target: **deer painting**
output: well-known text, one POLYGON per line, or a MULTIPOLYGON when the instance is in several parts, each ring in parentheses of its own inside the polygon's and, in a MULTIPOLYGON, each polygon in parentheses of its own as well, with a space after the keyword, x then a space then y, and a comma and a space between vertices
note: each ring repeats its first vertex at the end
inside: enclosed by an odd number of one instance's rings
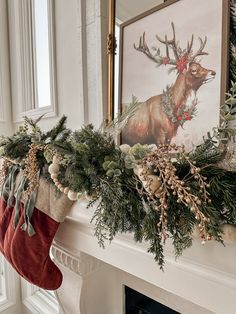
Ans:
POLYGON ((209 54, 204 51, 207 41, 207 36, 204 40, 199 37, 200 48, 194 53, 193 50, 194 34, 191 39, 187 44, 187 48, 181 49, 176 39, 175 26, 173 22, 171 23, 173 34, 172 39, 168 39, 166 34, 164 39, 156 35, 156 39, 165 46, 166 55, 162 56, 159 48, 154 48, 153 54, 147 45, 144 32, 140 38, 138 47, 134 43, 134 49, 143 54, 151 61, 155 63, 158 67, 162 65, 168 65, 172 66, 168 71, 177 71, 177 77, 174 83, 166 88, 161 95, 155 95, 143 102, 138 104, 135 114, 130 118, 126 126, 122 132, 122 142, 132 145, 136 143, 146 144, 150 144, 154 143, 158 145, 170 142, 177 133, 178 128, 182 126, 184 122, 191 120, 196 113, 196 107, 198 103, 196 94, 200 87, 215 78, 216 72, 202 67, 197 57, 209 54))

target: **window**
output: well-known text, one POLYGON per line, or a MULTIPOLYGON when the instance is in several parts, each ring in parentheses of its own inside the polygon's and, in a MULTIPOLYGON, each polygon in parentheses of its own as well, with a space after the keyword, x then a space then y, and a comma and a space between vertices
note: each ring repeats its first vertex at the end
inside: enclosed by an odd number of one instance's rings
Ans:
POLYGON ((54 16, 54 6, 55 0, 20 0, 18 1, 9 1, 8 5, 9 13, 9 23, 10 27, 9 32, 11 56, 12 103, 13 108, 14 122, 20 122, 25 115, 36 118, 44 114, 48 118, 56 115, 56 90, 55 83, 56 79, 55 60, 54 16))
POLYGON ((15 308, 16 302, 16 293, 18 292, 17 287, 17 277, 14 271, 10 266, 8 263, 6 263, 2 255, 0 253, 0 312, 1 312, 9 308, 11 308, 13 313, 15 308))
POLYGON ((50 69, 50 58, 49 35, 48 10, 48 0, 43 0, 37 1, 33 0, 32 13, 33 37, 34 38, 33 43, 34 73, 34 77, 35 87, 34 85, 35 93, 35 107, 40 108, 44 107, 51 106, 50 69))

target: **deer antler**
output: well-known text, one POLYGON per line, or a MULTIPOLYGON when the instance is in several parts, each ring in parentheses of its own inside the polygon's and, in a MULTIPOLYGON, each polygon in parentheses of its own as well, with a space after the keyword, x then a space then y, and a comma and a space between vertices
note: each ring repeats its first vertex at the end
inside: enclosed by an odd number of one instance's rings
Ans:
POLYGON ((192 34, 191 40, 192 41, 188 42, 187 47, 187 54, 190 55, 192 50, 193 43, 194 39, 194 35, 192 34))
POLYGON ((173 39, 168 39, 166 33, 164 40, 156 34, 156 39, 161 43, 165 45, 166 49, 166 56, 164 57, 160 55, 160 49, 154 48, 156 51, 155 55, 151 52, 146 42, 145 35, 145 31, 142 36, 140 36, 138 48, 134 42, 134 48, 138 51, 144 53, 147 57, 153 61, 159 66, 163 64, 165 65, 169 64, 175 66, 179 73, 183 72, 187 67, 187 63, 194 61, 197 56, 204 55, 208 55, 208 52, 203 51, 206 45, 207 37, 205 37, 204 42, 199 36, 200 47, 196 53, 192 55, 192 50, 194 39, 194 35, 191 36, 191 40, 187 42, 187 49, 181 49, 176 41, 176 37, 175 26, 173 22, 171 22, 171 25, 173 33, 173 39), (170 47, 173 51, 175 59, 170 59, 170 55, 169 51, 170 47))
POLYGON ((139 45, 137 48, 134 42, 134 48, 138 51, 142 52, 143 53, 150 59, 155 62, 155 63, 160 64, 160 58, 152 54, 149 49, 146 43, 145 36, 145 31, 142 36, 141 35, 139 41, 139 45))
MULTIPOLYGON (((198 51, 194 54, 193 54, 189 60, 189 62, 190 62, 194 61, 197 56, 204 55, 208 55, 208 53, 204 51, 203 51, 206 45, 207 41, 207 36, 206 35, 204 41, 203 42, 202 38, 199 37, 200 45, 200 47, 198 51)), ((189 53, 190 55, 191 51, 191 49, 189 53)))
POLYGON ((169 45, 172 49, 177 63, 180 57, 178 53, 178 47, 176 42, 175 27, 173 21, 171 24, 173 32, 173 39, 169 40, 167 40, 167 35, 165 35, 165 40, 164 40, 157 35, 156 36, 157 40, 162 43, 166 45, 167 49, 166 47, 167 50, 169 45))
POLYGON ((139 46, 137 47, 134 42, 134 48, 138 51, 142 52, 143 53, 150 59, 156 63, 160 66, 162 64, 167 64, 176 65, 176 61, 171 59, 170 60, 169 52, 167 36, 165 36, 165 40, 164 43, 166 43, 166 57, 161 56, 160 53, 159 49, 156 49, 156 54, 152 54, 146 42, 145 35, 145 31, 142 36, 140 36, 139 42, 139 46))

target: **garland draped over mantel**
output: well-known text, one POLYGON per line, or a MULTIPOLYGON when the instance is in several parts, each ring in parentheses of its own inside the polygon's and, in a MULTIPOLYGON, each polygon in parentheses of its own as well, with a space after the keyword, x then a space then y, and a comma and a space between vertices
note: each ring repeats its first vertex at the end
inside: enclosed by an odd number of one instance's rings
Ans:
MULTIPOLYGON (((23 170, 23 174, 28 183, 25 185, 24 198, 31 199, 39 183, 39 176, 43 176, 50 182, 55 185, 55 191, 67 194, 69 198, 73 200, 85 195, 89 200, 88 206, 97 205, 93 218, 95 222, 95 234, 98 238, 99 244, 103 246, 106 239, 112 240, 117 232, 132 232, 136 241, 146 240, 150 243, 149 252, 153 253, 161 268, 164 262, 163 245, 168 237, 172 239, 176 256, 180 255, 185 248, 191 246, 194 227, 198 226, 202 243, 214 239, 223 243, 221 225, 226 223, 236 225, 236 172, 229 168, 236 167, 235 156, 228 153, 215 139, 223 140, 234 137, 236 131, 227 127, 228 123, 232 118, 232 112, 236 109, 230 104, 236 102, 236 94, 231 94, 227 101, 227 113, 225 117, 224 126, 214 130, 214 134, 204 139, 202 144, 197 146, 191 152, 187 153, 182 146, 170 145, 143 145, 137 144, 130 148, 128 145, 117 146, 109 133, 104 130, 95 131, 92 125, 88 125, 73 133, 65 127, 66 118, 62 117, 58 124, 50 131, 45 133, 41 131, 36 122, 26 118, 23 126, 11 137, 2 137, 0 141, 0 154, 4 160, 0 175, 1 184, 17 163, 23 170)), ((230 91, 236 90, 235 84, 230 91)))
POLYGON ((115 144, 114 137, 122 128, 130 115, 134 112, 135 106, 114 121, 109 125, 96 130, 90 125, 84 126, 81 130, 73 132, 65 127, 66 117, 62 117, 56 126, 48 132, 43 132, 38 125, 39 119, 34 121, 26 117, 24 123, 12 137, 0 137, 0 155, 4 161, 0 171, 0 185, 3 185, 15 164, 22 168, 26 183, 23 198, 32 200, 39 183, 39 177, 42 176, 55 186, 55 192, 64 193, 72 200, 78 199, 84 195, 88 198, 88 207, 96 204, 93 219, 95 226, 95 231, 99 244, 103 247, 105 239, 112 240, 118 232, 132 232, 136 241, 140 242, 146 240, 149 244, 148 252, 154 253, 154 257, 162 269, 164 264, 163 246, 167 238, 171 238, 176 256, 182 255, 183 250, 191 246, 194 230, 197 226, 203 244, 213 239, 223 243, 222 232, 222 224, 236 225, 236 148, 234 143, 236 134, 236 128, 230 128, 230 123, 235 120, 236 108, 236 91, 235 56, 234 45, 236 41, 236 26, 234 13, 231 14, 230 79, 230 89, 221 113, 222 117, 220 125, 209 132, 203 140, 202 144, 195 147, 190 152, 186 152, 183 146, 169 145, 165 144, 157 146, 136 144, 132 147, 125 145, 119 146, 115 144))

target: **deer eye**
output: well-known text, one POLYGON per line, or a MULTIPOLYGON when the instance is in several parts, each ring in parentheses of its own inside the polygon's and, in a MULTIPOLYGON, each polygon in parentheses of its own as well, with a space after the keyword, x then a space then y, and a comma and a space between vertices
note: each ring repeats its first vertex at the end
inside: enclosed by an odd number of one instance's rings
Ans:
POLYGON ((197 70, 195 69, 190 72, 194 75, 197 74, 197 70))

